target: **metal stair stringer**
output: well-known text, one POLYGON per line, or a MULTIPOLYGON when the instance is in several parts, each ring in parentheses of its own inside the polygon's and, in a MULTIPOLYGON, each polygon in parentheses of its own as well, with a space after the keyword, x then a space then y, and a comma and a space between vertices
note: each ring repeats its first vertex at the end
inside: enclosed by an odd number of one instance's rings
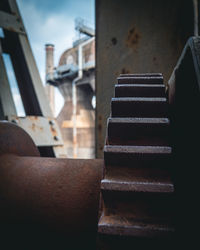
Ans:
POLYGON ((174 211, 173 203, 174 195, 174 185, 172 179, 170 159, 171 161, 172 149, 170 145, 169 135, 170 121, 168 117, 168 102, 165 96, 165 89, 162 74, 129 74, 127 75, 120 75, 118 82, 115 86, 115 96, 112 100, 111 105, 111 116, 108 120, 107 135, 106 144, 104 148, 105 175, 101 183, 101 189, 103 204, 103 210, 98 225, 98 229, 99 237, 125 237, 133 239, 171 239, 174 234, 174 221, 173 223, 174 211))

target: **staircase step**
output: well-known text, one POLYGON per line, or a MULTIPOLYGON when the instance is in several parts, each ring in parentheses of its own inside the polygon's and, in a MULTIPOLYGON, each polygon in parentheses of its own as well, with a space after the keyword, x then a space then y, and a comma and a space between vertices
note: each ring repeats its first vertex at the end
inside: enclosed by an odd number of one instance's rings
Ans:
POLYGON ((127 76, 119 77, 117 79, 117 83, 120 84, 163 84, 163 77, 161 76, 157 76, 158 75, 154 76, 131 76, 125 77, 127 76))
POLYGON ((101 190, 115 191, 136 192, 159 193, 174 193, 174 186, 171 179, 168 171, 164 170, 156 169, 126 168, 113 167, 107 169, 106 174, 104 178, 101 182, 101 190))
POLYGON ((163 84, 116 84, 115 87, 115 97, 155 97, 165 97, 165 85, 163 84))
POLYGON ((118 98, 112 98, 111 107, 112 118, 113 117, 166 117, 167 115, 167 102, 166 98, 152 98, 142 97, 144 98, 136 97, 137 98, 131 97, 133 98, 127 97, 120 97, 118 98))
POLYGON ((144 76, 149 77, 158 76, 162 77, 162 73, 141 73, 139 74, 120 74, 119 77, 146 77, 144 76))
POLYGON ((111 190, 106 190, 102 189, 101 192, 103 200, 104 200, 103 207, 104 214, 109 215, 117 215, 129 219, 140 222, 151 223, 160 223, 160 222, 164 223, 169 222, 167 223, 172 223, 172 218, 174 215, 174 201, 175 197, 173 192, 139 192, 111 190))
POLYGON ((102 234, 113 235, 127 236, 142 237, 148 238, 163 237, 168 237, 174 233, 174 227, 167 224, 151 223, 144 223, 136 221, 119 216, 115 215, 109 216, 102 215, 99 222, 98 227, 98 232, 102 234))
POLYGON ((171 154, 171 147, 163 146, 123 146, 106 145, 104 148, 104 156, 105 164, 106 166, 113 165, 120 166, 145 167, 145 166, 150 167, 155 167, 155 168, 160 165, 160 167, 168 167, 171 154))
POLYGON ((108 144, 115 145, 169 145, 169 125, 170 123, 168 118, 120 118, 109 118, 108 123, 107 138, 108 144))
POLYGON ((171 171, 172 149, 170 146, 170 122, 168 118, 168 106, 162 74, 158 73, 149 73, 145 74, 121 74, 117 80, 115 87, 115 96, 111 102, 111 116, 108 120, 107 125, 107 133, 106 144, 104 148, 104 155, 105 169, 104 178, 101 182, 101 190, 103 211, 98 224, 98 231, 101 236, 108 239, 112 237, 146 240, 159 239, 167 238, 167 240, 173 237, 174 233, 174 218, 175 214, 174 205, 175 201, 174 188, 171 171))

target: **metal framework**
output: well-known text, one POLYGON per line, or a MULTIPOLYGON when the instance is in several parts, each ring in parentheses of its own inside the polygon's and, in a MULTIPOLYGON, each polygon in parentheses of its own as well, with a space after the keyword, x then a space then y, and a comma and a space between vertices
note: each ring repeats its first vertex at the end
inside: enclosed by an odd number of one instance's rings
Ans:
POLYGON ((26 31, 15 0, 2 0, 0 3, 0 26, 3 30, 4 34, 4 38, 1 38, 0 43, 0 82, 1 86, 0 101, 0 119, 6 119, 16 122, 22 127, 31 135, 35 127, 40 127, 45 130, 49 127, 53 130, 51 137, 44 140, 49 143, 42 142, 40 141, 41 134, 39 129, 33 138, 35 142, 41 150, 41 154, 45 156, 65 156, 64 148, 62 146, 63 144, 60 132, 52 113, 44 89, 27 36, 26 31), (27 120, 26 125, 27 123, 31 126, 24 126, 25 122, 19 122, 21 118, 18 118, 9 84, 5 66, 2 55, 4 53, 9 54, 11 59, 18 85, 24 108, 26 116, 23 121, 27 120), (38 121, 42 119, 44 122, 42 128, 38 121), (52 128, 52 122, 55 126, 52 128), (33 115, 36 119, 32 119, 33 115), (59 134, 59 137, 56 135, 59 134), (39 140, 41 143, 38 143, 39 140))

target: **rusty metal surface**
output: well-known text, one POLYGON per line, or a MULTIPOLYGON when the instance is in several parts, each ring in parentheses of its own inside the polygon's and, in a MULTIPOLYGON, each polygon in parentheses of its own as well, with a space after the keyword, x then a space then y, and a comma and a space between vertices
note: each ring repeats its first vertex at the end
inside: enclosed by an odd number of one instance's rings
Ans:
POLYGON ((170 161, 171 151, 171 147, 159 146, 147 146, 149 145, 143 146, 132 146, 122 145, 124 146, 118 145, 106 145, 104 148, 104 156, 105 164, 108 166, 112 165, 129 166, 131 167, 134 163, 135 166, 144 167, 157 167, 161 166, 166 168, 168 165, 170 161))
POLYGON ((124 191, 129 192, 127 191, 154 193, 174 193, 174 187, 170 173, 168 170, 160 169, 154 167, 153 169, 147 168, 141 168, 137 167, 133 168, 125 167, 123 165, 123 168, 114 166, 110 166, 106 171, 106 174, 104 178, 101 182, 101 190, 109 190, 124 191))
POLYGON ((31 220, 36 217, 42 223, 46 223, 52 226, 58 227, 63 230, 68 234, 80 234, 84 232, 91 232, 96 230, 97 222, 98 204, 100 188, 100 183, 102 172, 103 160, 89 160, 57 159, 33 157, 22 157, 10 155, 1 156, 0 171, 0 194, 4 199, 4 206, 8 206, 6 210, 1 211, 1 221, 15 221, 31 220), (11 201, 12 207, 9 206, 11 201))
MULTIPOLYGON (((92 244, 94 248, 97 226, 98 213, 99 205, 100 183, 102 175, 102 168, 103 164, 102 160, 77 160, 44 158, 34 157, 23 157, 7 155, 0 157, 0 195, 1 199, 0 212, 0 223, 7 226, 15 225, 15 231, 17 224, 18 232, 12 232, 8 235, 14 237, 22 235, 26 232, 21 225, 25 225, 25 229, 28 230, 26 237, 37 242, 40 234, 50 237, 49 232, 53 232, 50 239, 43 238, 45 244, 49 246, 52 240, 57 242, 58 237, 63 236, 65 241, 64 246, 66 247, 72 239, 74 240, 73 247, 77 246, 81 241, 84 248, 92 244), (39 229, 39 234, 33 230, 35 227, 39 229)), ((22 244, 28 239, 22 239, 18 241, 22 244)))
POLYGON ((127 76, 119 77, 117 78, 117 82, 120 84, 141 84, 139 83, 143 84, 145 83, 146 84, 163 84, 163 76, 158 76, 153 75, 153 76, 148 75, 146 76, 131 76, 125 77, 127 76))
MULTIPOLYGON (((166 98, 159 97, 157 92, 151 91, 151 97, 143 97, 147 90, 139 91, 142 95, 138 98, 138 92, 132 91, 132 97, 127 97, 113 98, 111 105, 111 116, 108 121, 106 144, 104 148, 104 153, 105 171, 103 180, 101 182, 101 191, 103 203, 103 210, 98 225, 99 239, 102 250, 114 235, 119 238, 112 241, 111 246, 104 249, 111 249, 120 240, 126 244, 126 239, 135 239, 142 238, 147 244, 147 239, 151 238, 152 240, 148 247, 152 247, 156 241, 162 238, 164 243, 173 240, 175 230, 174 211, 174 197, 175 190, 171 168, 172 152, 171 143, 169 139, 170 125, 170 121, 167 115, 168 104, 166 98), (133 106, 134 102, 146 104, 144 105, 133 106), (165 105, 158 106, 161 100, 165 105), (118 102, 118 107, 112 104, 118 102), (127 103, 123 106, 121 103, 127 103), (136 94, 137 98, 133 95, 136 94)), ((120 79, 124 79, 128 78, 128 82, 134 86, 141 82, 141 88, 145 88, 154 77, 141 75, 124 77, 122 74, 120 79)), ((158 74, 159 84, 164 81, 162 75, 158 74)))
POLYGON ((71 249, 79 249, 81 243, 84 249, 95 249, 95 243, 96 237, 99 206, 100 182, 102 178, 103 164, 103 160, 94 159, 88 160, 44 158, 39 157, 38 151, 32 140, 24 130, 14 124, 7 122, 0 122, 0 195, 1 199, 0 206, 0 227, 4 229, 1 233, 2 240, 6 245, 8 250, 13 248, 22 249, 27 249, 27 243, 38 249, 56 249, 60 249, 73 245, 71 249), (12 241, 8 241, 11 237, 12 241))
POLYGON ((32 116, 20 117, 14 116, 10 116, 9 115, 8 120, 15 123, 26 131, 33 140, 37 147, 38 146, 56 146, 63 145, 63 142, 61 133, 56 121, 54 118, 50 118, 39 116, 32 116))
MULTIPOLYGON (((129 225, 125 223, 123 223, 123 219, 119 216, 104 216, 101 221, 101 232, 106 234, 115 235, 123 235, 136 237, 151 238, 155 237, 155 235, 159 236, 163 238, 169 238, 169 234, 173 235, 174 231, 173 227, 170 227, 166 225, 162 224, 161 225, 157 224, 146 224, 139 222, 135 222, 133 219, 133 225, 131 229, 129 225)), ((129 220, 130 224, 131 220, 129 220)), ((142 205, 144 204, 139 204, 142 205)))
POLYGON ((120 74, 119 77, 163 77, 162 74, 163 73, 143 73, 139 74, 120 74))
POLYGON ((168 108, 167 106, 167 102, 166 98, 150 97, 115 97, 117 98, 112 98, 111 103, 111 109, 112 117, 166 117, 168 108))
POLYGON ((165 86, 164 86, 161 84, 122 84, 117 84, 115 87, 115 96, 118 97, 129 97, 133 96, 137 97, 141 96, 148 97, 164 97, 165 95, 165 86))
POLYGON ((0 143, 1 141, 0 148, 0 155, 7 154, 13 154, 21 156, 40 156, 39 152, 33 141, 27 133, 21 128, 12 123, 6 121, 2 122, 1 120, 0 125, 0 143))
POLYGON ((151 146, 156 145, 165 146, 169 145, 170 140, 169 133, 169 126, 170 124, 169 119, 165 118, 121 118, 108 118, 107 139, 109 144, 112 145, 147 145, 151 146))
POLYGON ((0 27, 7 30, 12 32, 16 32, 22 34, 26 35, 25 34, 25 30, 18 17, 14 12, 14 14, 6 13, 5 11, 1 11, 0 9, 0 27))
POLYGON ((193 5, 192 1, 184 0, 170 0, 166 1, 152 0, 148 1, 142 0, 128 0, 125 2, 117 0, 96 0, 96 55, 97 59, 96 64, 96 100, 97 104, 96 119, 97 157, 103 157, 103 149, 106 130, 106 120, 110 113, 110 101, 113 94, 114 86, 117 77, 121 74, 128 74, 132 73, 155 72, 162 72, 166 81, 168 80, 174 67, 189 36, 193 35, 193 5))

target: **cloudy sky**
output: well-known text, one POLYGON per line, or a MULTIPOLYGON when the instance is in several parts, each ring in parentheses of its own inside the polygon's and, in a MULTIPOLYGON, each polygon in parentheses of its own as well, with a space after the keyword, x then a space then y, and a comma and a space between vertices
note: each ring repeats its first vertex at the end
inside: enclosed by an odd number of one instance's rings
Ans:
MULTIPOLYGON (((33 52, 42 80, 44 83, 45 75, 45 52, 44 47, 46 43, 53 43, 55 46, 55 66, 57 66, 59 58, 63 51, 72 46, 73 39, 76 35, 74 27, 74 22, 75 18, 80 17, 86 20, 90 24, 94 27, 95 17, 95 6, 94 0, 27 0, 17 0, 18 5, 20 10, 33 52)), ((62 101, 57 92, 56 97, 57 107, 57 113, 62 101)))

